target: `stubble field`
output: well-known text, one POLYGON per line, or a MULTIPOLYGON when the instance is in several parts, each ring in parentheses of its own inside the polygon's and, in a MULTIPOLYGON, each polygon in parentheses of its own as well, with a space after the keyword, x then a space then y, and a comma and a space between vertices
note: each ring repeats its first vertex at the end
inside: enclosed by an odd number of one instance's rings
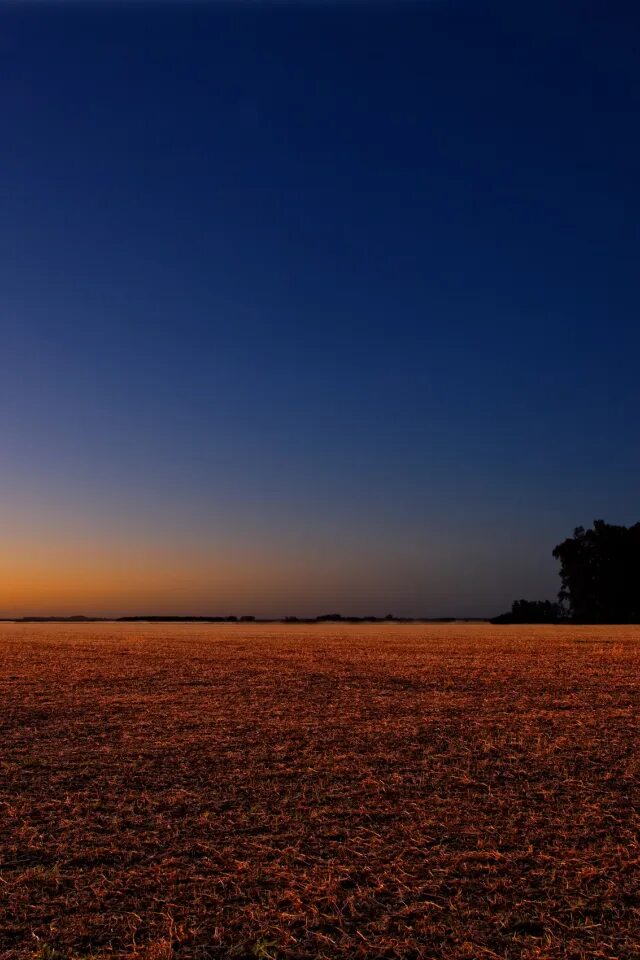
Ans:
POLYGON ((639 724, 640 628, 443 626, 47 625, 2 624, 0 628, 0 957, 51 960, 98 958, 374 958, 636 960, 640 955, 639 724))

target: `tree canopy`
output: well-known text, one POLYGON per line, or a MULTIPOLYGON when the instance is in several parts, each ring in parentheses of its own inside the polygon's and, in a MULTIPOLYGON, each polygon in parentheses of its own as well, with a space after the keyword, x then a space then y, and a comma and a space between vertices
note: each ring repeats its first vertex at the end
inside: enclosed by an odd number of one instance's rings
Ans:
POLYGON ((555 623, 562 620, 578 623, 640 623, 640 522, 630 527, 609 524, 602 520, 595 520, 592 528, 576 527, 573 536, 564 540, 553 549, 552 554, 560 563, 561 588, 558 595, 559 602, 518 600, 513 604, 510 612, 493 619, 494 623, 555 623))
POLYGON ((560 602, 567 605, 569 616, 575 623, 640 623, 640 523, 628 527, 610 524, 602 520, 595 520, 592 528, 586 530, 582 527, 576 528, 573 536, 554 547, 553 556, 560 561, 560 574, 562 585, 559 595, 560 602))

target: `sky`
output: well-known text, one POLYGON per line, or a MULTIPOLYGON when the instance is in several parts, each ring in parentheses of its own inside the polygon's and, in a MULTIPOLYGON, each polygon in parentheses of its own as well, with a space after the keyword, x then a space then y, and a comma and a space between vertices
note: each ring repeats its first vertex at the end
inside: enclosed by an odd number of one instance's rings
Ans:
POLYGON ((308 615, 322 613, 488 616, 508 608, 514 598, 553 598, 560 586, 552 546, 596 517, 623 524, 640 520, 638 224, 640 220, 639 5, 615 0, 526 3, 452 0, 377 2, 86 2, 4 3, 0 15, 0 615, 93 614, 308 615))

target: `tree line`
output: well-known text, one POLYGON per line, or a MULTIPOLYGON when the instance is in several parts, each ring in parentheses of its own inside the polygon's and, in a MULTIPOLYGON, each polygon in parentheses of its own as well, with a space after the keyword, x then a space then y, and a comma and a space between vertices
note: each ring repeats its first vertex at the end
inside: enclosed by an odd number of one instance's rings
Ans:
POLYGON ((493 619, 493 623, 555 623, 564 622, 600 624, 607 623, 640 623, 640 522, 628 527, 595 520, 592 528, 576 527, 573 535, 560 543, 552 551, 553 557, 559 561, 561 585, 557 601, 536 601, 518 600, 513 603, 511 611, 493 619))

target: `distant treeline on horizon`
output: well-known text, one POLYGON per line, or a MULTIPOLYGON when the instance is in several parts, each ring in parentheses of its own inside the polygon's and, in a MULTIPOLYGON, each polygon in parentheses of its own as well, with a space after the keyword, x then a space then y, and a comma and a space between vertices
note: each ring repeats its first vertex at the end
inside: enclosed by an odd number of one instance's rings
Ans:
POLYGON ((306 617, 289 616, 278 618, 258 618, 254 616, 183 616, 161 615, 144 615, 113 617, 98 617, 78 615, 72 616, 27 616, 12 618, 5 618, 7 622, 26 623, 53 622, 69 623, 76 622, 82 623, 99 622, 171 622, 204 623, 296 623, 307 624, 332 622, 357 623, 412 623, 421 622, 436 623, 459 622, 486 622, 486 618, 475 617, 471 618, 447 617, 430 618, 422 617, 399 617, 389 614, 384 617, 368 616, 346 616, 339 614, 327 614, 314 617, 306 617))

